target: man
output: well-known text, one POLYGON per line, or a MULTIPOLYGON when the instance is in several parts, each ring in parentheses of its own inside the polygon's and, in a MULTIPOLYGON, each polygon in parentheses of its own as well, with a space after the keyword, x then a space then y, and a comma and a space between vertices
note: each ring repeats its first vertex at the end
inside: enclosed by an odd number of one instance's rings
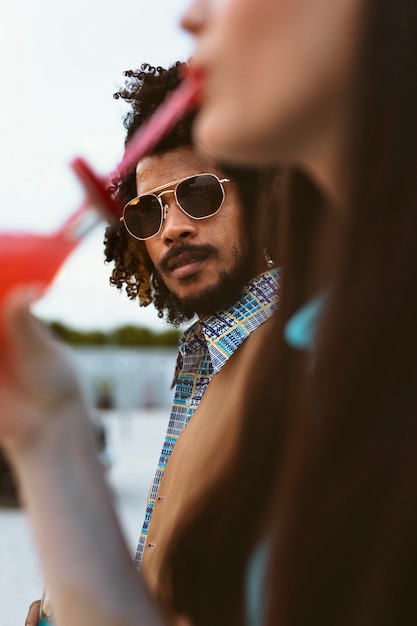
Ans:
MULTIPOLYGON (((266 200, 276 182, 275 173, 250 169, 224 168, 193 147, 191 133, 193 113, 178 124, 147 158, 138 163, 136 171, 115 182, 114 195, 126 206, 120 223, 107 228, 105 240, 105 260, 115 263, 110 282, 144 307, 153 302, 160 317, 177 326, 198 317, 180 340, 174 380, 175 394, 166 437, 149 497, 135 560, 155 592, 158 585, 165 547, 187 496, 201 485, 194 478, 190 481, 186 462, 192 449, 197 450, 200 458, 209 453, 208 441, 220 428, 205 430, 204 411, 193 422, 198 428, 184 430, 205 396, 209 411, 223 396, 220 373, 242 346, 272 315, 277 305, 279 275, 269 255, 274 256, 276 233, 273 227, 276 211, 266 200), (253 226, 255 211, 264 210, 269 240, 259 244, 253 226), (180 438, 179 454, 171 458, 176 442, 180 438), (192 436, 189 442, 185 436, 188 432, 192 436)), ((182 64, 178 63, 166 70, 145 65, 137 72, 127 72, 126 86, 114 96, 131 104, 131 110, 124 119, 128 142, 135 131, 181 81, 182 64)), ((38 603, 33 603, 25 626, 35 626, 34 616, 38 609, 38 603)))
MULTIPOLYGON (((124 287, 130 298, 138 298, 142 306, 153 302, 159 313, 172 323, 179 324, 198 316, 198 320, 186 331, 180 341, 175 378, 175 395, 167 434, 150 494, 135 561, 138 566, 147 563, 146 544, 159 486, 175 443, 199 404, 213 376, 250 334, 272 315, 278 296, 278 272, 272 269, 250 282, 259 272, 273 265, 268 253, 258 243, 251 227, 256 209, 261 210, 260 201, 277 181, 274 173, 249 169, 225 169, 192 147, 191 131, 193 114, 179 123, 153 154, 139 163, 136 169, 136 186, 133 175, 121 181, 115 194, 124 202, 129 201, 125 209, 124 226, 110 226, 107 232, 106 259, 115 262, 111 282, 120 289, 124 287), (201 173, 210 175, 198 179, 201 173), (136 196, 144 196, 139 203, 136 196)), ((167 70, 143 65, 140 72, 129 72, 126 87, 116 95, 131 103, 132 109, 125 121, 128 141, 139 125, 144 122, 171 90, 180 83, 182 65, 178 63, 167 70)), ((269 232, 269 248, 274 255, 276 233, 273 227, 269 232)), ((272 220, 276 214, 275 207, 264 206, 265 218, 272 220)))

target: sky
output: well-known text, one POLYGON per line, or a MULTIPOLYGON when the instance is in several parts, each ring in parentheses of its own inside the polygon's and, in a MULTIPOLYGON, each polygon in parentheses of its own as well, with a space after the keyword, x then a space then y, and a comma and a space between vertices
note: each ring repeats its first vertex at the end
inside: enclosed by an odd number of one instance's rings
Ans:
MULTIPOLYGON (((165 66, 190 57, 193 45, 191 37, 180 29, 179 19, 190 0, 39 0, 2 1, 0 22, 0 188, 3 196, 0 211, 0 230, 7 231, 51 232, 78 207, 83 198, 83 192, 68 163, 76 156, 83 156, 99 172, 104 174, 112 170, 122 155, 124 136, 122 120, 128 106, 112 96, 123 83, 125 70, 138 68, 144 62, 165 66)), ((165 328, 152 306, 141 308, 108 283, 112 265, 105 265, 102 244, 105 224, 96 227, 72 254, 60 271, 48 293, 34 306, 34 312, 46 320, 57 320, 80 329, 112 329, 125 324, 133 324, 158 329, 165 328)))

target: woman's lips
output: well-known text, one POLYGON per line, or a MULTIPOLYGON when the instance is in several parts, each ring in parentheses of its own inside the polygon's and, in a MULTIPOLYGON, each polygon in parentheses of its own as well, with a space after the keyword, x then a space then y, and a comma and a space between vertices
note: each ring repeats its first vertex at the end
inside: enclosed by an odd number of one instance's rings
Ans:
POLYGON ((204 96, 207 79, 207 70, 201 65, 196 64, 192 58, 190 62, 185 68, 185 74, 187 81, 195 87, 196 91, 196 99, 197 109, 201 105, 204 100, 204 96))
POLYGON ((185 66, 185 75, 187 79, 191 81, 197 86, 202 86, 205 79, 206 72, 203 67, 198 65, 191 60, 189 64, 185 66))

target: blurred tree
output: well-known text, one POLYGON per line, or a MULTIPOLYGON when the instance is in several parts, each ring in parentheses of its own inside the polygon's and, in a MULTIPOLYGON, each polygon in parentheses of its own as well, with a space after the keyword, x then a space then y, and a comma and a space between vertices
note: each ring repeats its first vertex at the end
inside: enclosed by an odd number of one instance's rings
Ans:
POLYGON ((169 329, 159 332, 154 331, 148 328, 127 325, 108 332, 100 331, 80 331, 67 326, 57 321, 46 323, 51 329, 55 336, 64 342, 73 345, 109 345, 159 347, 169 346, 170 347, 176 347, 182 331, 175 329, 169 329))

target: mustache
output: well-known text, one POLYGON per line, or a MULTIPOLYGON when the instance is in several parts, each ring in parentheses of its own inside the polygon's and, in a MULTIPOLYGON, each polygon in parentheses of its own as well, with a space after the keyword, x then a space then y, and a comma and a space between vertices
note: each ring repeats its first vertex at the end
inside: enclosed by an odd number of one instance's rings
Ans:
POLYGON ((179 257, 184 254, 195 256, 198 258, 206 258, 210 256, 215 257, 220 255, 216 247, 211 244, 194 245, 189 243, 183 243, 169 250, 161 260, 156 269, 161 273, 168 271, 179 257))

